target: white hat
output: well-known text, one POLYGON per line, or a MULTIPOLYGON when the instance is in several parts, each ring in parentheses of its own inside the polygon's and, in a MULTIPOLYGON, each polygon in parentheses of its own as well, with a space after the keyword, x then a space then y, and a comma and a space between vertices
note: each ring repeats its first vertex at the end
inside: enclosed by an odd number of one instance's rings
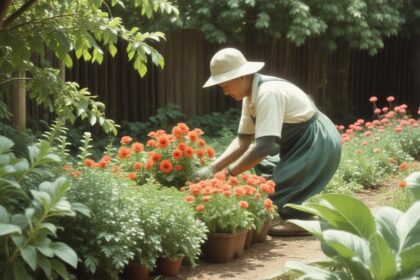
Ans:
POLYGON ((236 78, 258 72, 264 65, 264 62, 253 62, 247 61, 243 54, 239 50, 232 48, 226 48, 217 52, 212 58, 210 64, 210 68, 211 76, 203 86, 203 87, 207 87, 219 84, 236 78))

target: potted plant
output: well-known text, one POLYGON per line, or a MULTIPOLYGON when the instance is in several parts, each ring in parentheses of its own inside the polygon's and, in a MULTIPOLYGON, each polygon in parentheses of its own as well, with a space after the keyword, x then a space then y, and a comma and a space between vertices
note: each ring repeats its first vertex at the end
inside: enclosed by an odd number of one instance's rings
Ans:
POLYGON ((196 216, 206 224, 209 230, 208 239, 202 248, 204 256, 208 261, 215 262, 226 262, 242 254, 244 246, 247 231, 252 225, 252 215, 247 209, 249 205, 243 198, 245 191, 241 186, 235 186, 229 183, 224 173, 222 172, 216 174, 214 178, 202 181, 189 185, 188 192, 184 199, 192 205, 196 212, 196 216))

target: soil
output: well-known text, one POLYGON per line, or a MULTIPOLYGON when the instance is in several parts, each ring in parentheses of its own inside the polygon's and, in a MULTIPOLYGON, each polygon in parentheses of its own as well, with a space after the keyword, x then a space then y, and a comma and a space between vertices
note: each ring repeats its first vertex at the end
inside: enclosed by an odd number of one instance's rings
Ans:
MULTIPOLYGON (((326 258, 320 248, 320 242, 315 238, 310 236, 281 238, 269 236, 266 242, 252 245, 249 249, 245 250, 243 255, 239 258, 227 263, 217 264, 208 263, 200 259, 198 266, 194 269, 187 266, 182 266, 181 270, 177 277, 165 278, 157 278, 159 279, 176 280, 180 279, 193 280, 219 280, 223 279, 246 280, 270 280, 279 276, 285 271, 285 262, 290 261, 310 262, 324 259, 326 258)), ((405 176, 401 174, 385 179, 380 186, 355 194, 360 199, 374 211, 378 207, 387 203, 387 201, 392 200, 393 192, 398 184, 405 176)), ((420 163, 416 162, 413 169, 420 170, 420 163)))

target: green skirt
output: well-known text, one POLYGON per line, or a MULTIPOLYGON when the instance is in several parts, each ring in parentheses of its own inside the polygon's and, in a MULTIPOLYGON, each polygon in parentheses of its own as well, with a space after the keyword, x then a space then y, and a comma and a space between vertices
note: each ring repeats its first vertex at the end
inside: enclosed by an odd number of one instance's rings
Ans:
POLYGON ((275 191, 270 197, 278 208, 281 219, 300 218, 305 218, 309 215, 291 208, 285 208, 284 205, 288 203, 300 204, 309 198, 320 192, 328 183, 338 168, 341 156, 341 143, 340 136, 335 126, 330 119, 320 112, 318 112, 309 120, 303 123, 291 124, 283 123, 282 135, 278 143, 280 148, 277 154, 266 158, 255 168, 258 174, 271 179, 275 182, 276 186, 275 191))

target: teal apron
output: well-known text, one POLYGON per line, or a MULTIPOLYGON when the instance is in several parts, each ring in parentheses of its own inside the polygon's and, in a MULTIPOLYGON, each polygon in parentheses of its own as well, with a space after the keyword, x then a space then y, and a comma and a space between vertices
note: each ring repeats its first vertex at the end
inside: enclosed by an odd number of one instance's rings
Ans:
POLYGON ((294 209, 282 207, 287 203, 291 203, 300 204, 309 198, 320 192, 328 183, 337 169, 341 158, 341 141, 340 136, 335 126, 328 117, 318 111, 312 118, 307 121, 300 123, 283 123, 281 138, 277 142, 280 148, 277 154, 273 156, 269 156, 258 165, 255 168, 257 174, 271 179, 276 183, 275 192, 269 196, 278 208, 281 219, 300 218, 306 218, 308 215, 294 209))

